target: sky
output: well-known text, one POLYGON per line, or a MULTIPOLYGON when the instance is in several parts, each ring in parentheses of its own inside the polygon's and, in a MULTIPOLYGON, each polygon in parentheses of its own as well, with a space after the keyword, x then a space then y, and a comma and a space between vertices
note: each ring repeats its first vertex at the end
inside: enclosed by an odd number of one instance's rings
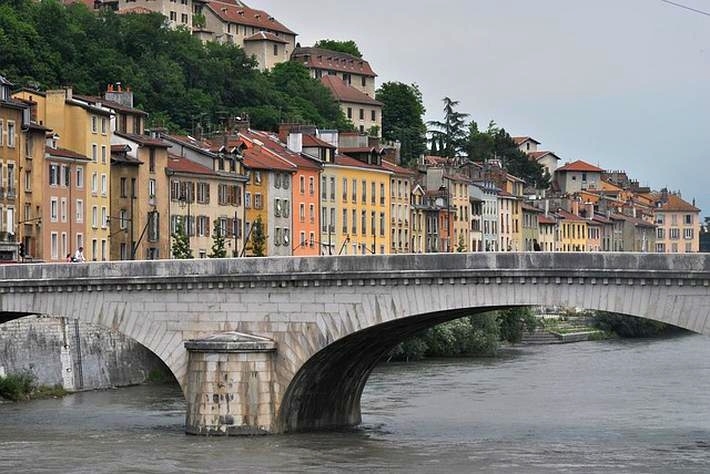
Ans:
POLYGON ((624 170, 643 186, 682 192, 682 197, 702 209, 701 217, 710 215, 710 0, 674 0, 680 4, 709 13, 705 16, 660 0, 442 0, 435 2, 395 0, 360 0, 356 2, 325 0, 247 0, 252 8, 265 10, 298 34, 297 41, 306 47, 321 39, 354 40, 379 77, 376 84, 391 81, 418 84, 427 109, 425 120, 441 120, 444 96, 460 101, 459 111, 467 113, 484 129, 491 119, 514 136, 530 136, 542 142, 541 149, 553 151, 562 158, 561 164, 580 159, 608 170, 624 170))

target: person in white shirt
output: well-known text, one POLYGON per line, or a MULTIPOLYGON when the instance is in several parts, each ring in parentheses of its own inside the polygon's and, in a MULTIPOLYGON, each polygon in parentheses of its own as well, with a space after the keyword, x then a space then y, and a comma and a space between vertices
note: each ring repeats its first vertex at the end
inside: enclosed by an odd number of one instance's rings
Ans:
POLYGON ((79 247, 77 251, 75 252, 74 257, 74 262, 85 262, 85 258, 83 252, 83 247, 79 247))

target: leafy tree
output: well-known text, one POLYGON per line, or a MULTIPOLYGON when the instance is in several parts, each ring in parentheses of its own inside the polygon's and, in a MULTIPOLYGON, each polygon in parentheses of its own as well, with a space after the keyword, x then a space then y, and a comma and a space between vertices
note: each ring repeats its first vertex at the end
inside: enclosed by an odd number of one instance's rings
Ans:
POLYGON ((343 41, 339 40, 323 39, 315 43, 314 47, 319 48, 326 49, 332 51, 340 52, 349 54, 358 58, 362 58, 362 54, 359 49, 358 45, 352 40, 343 41))
POLYGON ((414 165, 420 156, 426 152, 426 126, 423 121, 425 109, 421 92, 416 84, 409 85, 399 82, 386 82, 380 86, 376 93, 376 99, 383 103, 382 118, 383 127, 382 134, 383 138, 390 141, 399 141, 401 145, 401 160, 404 165, 414 165))
POLYGON ((213 242, 211 252, 208 256, 210 258, 224 258, 228 255, 225 246, 225 239, 223 230, 218 219, 215 219, 214 224, 212 238, 213 236, 213 242))
POLYGON ((432 140, 439 140, 439 147, 438 152, 439 156, 450 158, 452 159, 460 155, 464 147, 467 135, 465 121, 469 114, 460 112, 454 109, 460 104, 446 96, 443 100, 444 104, 444 121, 433 121, 427 122, 430 128, 429 132, 432 140))
POLYGON ((265 251, 266 237, 264 233, 262 220, 260 215, 258 216, 253 225, 251 236, 251 243, 253 256, 258 257, 262 257, 265 255, 265 251))
POLYGON ((173 259, 190 259, 194 258, 189 243, 189 238, 186 233, 181 219, 179 220, 176 226, 175 233, 172 234, 173 241, 172 246, 173 259))
POLYGON ((457 244, 457 246, 456 251, 460 253, 465 252, 466 250, 466 243, 463 234, 460 234, 457 244))
POLYGON ((594 324, 602 330, 614 332, 620 337, 627 338, 642 338, 656 336, 667 331, 672 327, 664 323, 652 320, 602 311, 597 311, 594 316, 594 324))
POLYGON ((537 320, 528 307, 521 308, 512 308, 500 311, 498 313, 497 319, 500 326, 500 333, 501 339, 513 343, 521 342, 524 331, 533 332, 538 324, 537 320))

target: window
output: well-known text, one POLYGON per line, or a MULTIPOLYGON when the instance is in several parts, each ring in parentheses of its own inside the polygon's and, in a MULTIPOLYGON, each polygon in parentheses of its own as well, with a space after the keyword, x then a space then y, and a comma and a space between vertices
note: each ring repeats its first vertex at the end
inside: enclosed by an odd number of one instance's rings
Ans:
POLYGON ((365 180, 362 180, 361 184, 362 190, 362 202, 363 204, 366 203, 367 199, 367 184, 365 180))
POLYGON ((172 21, 176 21, 177 19, 177 13, 174 11, 170 11, 169 16, 170 14, 170 20, 172 21))
POLYGON ((309 221, 311 224, 315 223, 315 208, 314 204, 310 204, 309 207, 309 221))
POLYGON ((276 229, 275 227, 274 238, 274 245, 279 246, 281 245, 283 237, 282 236, 282 229, 278 227, 276 229))
POLYGON ((97 162, 98 156, 98 148, 97 144, 92 144, 91 157, 91 158, 93 162, 97 162))
POLYGON ((375 182, 372 182, 371 185, 371 204, 375 204, 376 202, 376 186, 375 182))
POLYGON ((108 186, 107 175, 102 173, 101 178, 101 194, 104 196, 108 195, 107 194, 108 186))
POLYGON ((303 231, 301 231, 300 234, 300 238, 299 247, 305 247, 306 245, 306 233, 303 231))
POLYGON ((347 117, 348 119, 352 119, 352 109, 353 108, 349 107, 347 109, 347 117))
POLYGON ((96 206, 92 206, 92 226, 93 228, 97 228, 98 226, 98 207, 96 206))
POLYGON ((290 241, 290 232, 288 228, 284 228, 283 231, 283 244, 284 246, 288 246, 290 241))
POLYGON ((278 189, 281 187, 281 176, 279 173, 275 173, 274 178, 274 186, 277 190, 278 189))
POLYGON ((327 198, 327 178, 322 176, 321 181, 321 200, 325 201, 327 198))
POLYGON ((678 228, 671 228, 669 231, 669 236, 671 240, 679 240, 680 238, 680 229, 678 228))
POLYGON ((261 172, 259 171, 255 171, 254 174, 254 181, 257 185, 261 184, 262 180, 261 172))
POLYGON ((335 179, 336 178, 332 177, 330 179, 330 199, 331 201, 335 201, 336 190, 335 179))
POLYGON ((77 198, 76 203, 76 207, 75 218, 77 223, 83 223, 83 213, 84 215, 83 206, 83 200, 77 198))
POLYGON ((315 184, 314 177, 309 177, 309 195, 313 196, 315 192, 315 188, 314 190, 315 184))
POLYGON ((184 13, 182 13, 181 16, 181 21, 183 24, 187 24, 188 22, 188 15, 184 13))
POLYGON ((364 120, 364 114, 365 116, 364 109, 360 108, 362 109, 359 109, 359 118, 360 120, 364 120))
POLYGON ((299 206, 299 222, 305 222, 305 204, 303 203, 302 202, 299 206))
POLYGON ((281 201, 280 199, 275 199, 274 204, 274 215, 277 217, 281 217, 282 212, 281 201))
POLYGON ((327 210, 324 206, 321 210, 321 228, 322 232, 326 232, 328 231, 327 224, 327 210))
POLYGON ((657 228, 656 230, 657 236, 655 237, 660 240, 664 240, 665 238, 665 229, 663 228, 657 228))
POLYGON ((254 208, 257 209, 262 209, 262 196, 260 193, 256 193, 254 196, 254 208))
POLYGON ((3 143, 3 120, 0 120, 0 147, 3 143))
POLYGON ((659 225, 663 225, 665 220, 664 218, 664 214, 660 213, 656 215, 656 224, 659 225))
POLYGON ((98 131, 98 120, 97 116, 93 115, 91 117, 91 132, 93 133, 97 133, 98 131))
POLYGON ((357 233, 357 212, 354 208, 352 211, 352 219, 351 226, 352 224, 351 232, 353 235, 357 233))
POLYGON ((102 145, 101 148, 101 162, 102 164, 106 164, 107 160, 107 147, 104 145, 102 145))
MULTIPOLYGON (((345 208, 342 211, 342 231, 343 233, 347 233, 348 229, 348 223, 347 225, 348 216, 348 212, 345 208)), ((324 221, 325 223, 325 218, 324 221)))
POLYGON ((693 216, 690 214, 686 214, 684 217, 684 221, 685 225, 692 225, 693 223, 693 216))
POLYGON ((60 203, 60 221, 63 222, 67 222, 67 202, 66 198, 61 198, 60 203))
POLYGON ((102 229, 107 227, 108 218, 108 214, 106 206, 102 206, 101 209, 101 225, 102 229))
POLYGON ((250 209, 251 207, 251 194, 250 192, 246 192, 245 195, 245 208, 250 209))
POLYGON ((58 220, 58 199, 55 197, 51 197, 50 200, 50 221, 53 222, 57 222, 58 220))
POLYGON ((384 205, 385 203, 385 185, 386 184, 382 183, 380 185, 380 205, 384 205))
POLYGON ((51 232, 50 239, 51 251, 51 255, 52 259, 56 259, 55 260, 59 258, 58 247, 58 233, 56 232, 51 232))
POLYGON ((371 121, 376 121, 376 112, 375 110, 371 110, 371 121))
POLYGON ((273 47, 273 54, 274 56, 278 56, 278 44, 274 44, 273 47))
POLYGON ((14 148, 16 143, 15 136, 15 122, 11 121, 7 121, 7 146, 11 148, 14 148))
POLYGON ((155 179, 150 177, 149 182, 148 191, 148 195, 149 199, 153 199, 157 194, 157 184, 155 179))
POLYGON ((76 172, 76 184, 77 188, 83 188, 84 186, 84 172, 83 167, 77 167, 76 172))
POLYGON ((688 228, 684 229, 684 239, 686 240, 690 240, 694 239, 694 229, 692 228, 688 228))
POLYGON ((367 212, 363 210, 362 212, 361 210, 361 233, 366 236, 367 215, 367 212))
POLYGON ((366 87, 366 78, 365 76, 361 76, 361 85, 363 88, 366 87))
POLYGON ((155 171, 156 158, 155 155, 155 150, 154 148, 150 148, 149 153, 149 172, 154 173, 155 171))
MULTIPOLYGON (((51 186, 55 186, 59 185, 59 181, 60 177, 59 178, 60 169, 59 165, 50 163, 49 166, 49 185, 51 186)), ((0 174, 0 178, 1 180, 1 176, 0 174)))
POLYGON ((291 176, 287 174, 284 174, 282 178, 282 187, 285 189, 289 189, 291 176))
POLYGON ((126 230, 128 227, 128 213, 126 209, 121 209, 119 212, 119 228, 122 230, 126 230))
POLYGON ((106 135, 107 131, 107 119, 104 117, 102 117, 101 122, 101 133, 105 135, 106 135))
POLYGON ((300 176, 299 179, 299 190, 300 194, 305 194, 305 178, 304 176, 300 176))
POLYGON ((379 224, 379 228, 380 232, 379 231, 380 236, 384 236, 385 234, 385 214, 386 213, 382 212, 380 214, 379 224))
POLYGON ((309 235, 309 247, 313 248, 315 245, 315 236, 313 232, 310 232, 309 235))
POLYGON ((24 187, 26 192, 31 192, 32 188, 32 175, 31 170, 26 170, 24 176, 24 187))
POLYGON ((342 181, 343 185, 342 194, 342 199, 343 201, 347 201, 347 185, 348 183, 347 178, 343 178, 342 181))
POLYGON ((352 192, 351 196, 352 202, 356 202, 357 200, 357 181, 358 180, 354 179, 352 181, 352 192))

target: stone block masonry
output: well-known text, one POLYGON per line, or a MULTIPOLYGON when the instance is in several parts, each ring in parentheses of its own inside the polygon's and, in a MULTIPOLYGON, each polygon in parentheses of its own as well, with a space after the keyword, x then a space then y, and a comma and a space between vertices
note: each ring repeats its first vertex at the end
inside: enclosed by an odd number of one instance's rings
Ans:
POLYGON ((65 317, 28 316, 0 325, 0 370, 7 374, 29 371, 37 378, 37 384, 51 386, 58 385, 69 391, 88 390, 131 385, 143 383, 152 371, 159 370, 165 373, 170 373, 160 359, 141 345, 117 332, 100 326, 65 317))

